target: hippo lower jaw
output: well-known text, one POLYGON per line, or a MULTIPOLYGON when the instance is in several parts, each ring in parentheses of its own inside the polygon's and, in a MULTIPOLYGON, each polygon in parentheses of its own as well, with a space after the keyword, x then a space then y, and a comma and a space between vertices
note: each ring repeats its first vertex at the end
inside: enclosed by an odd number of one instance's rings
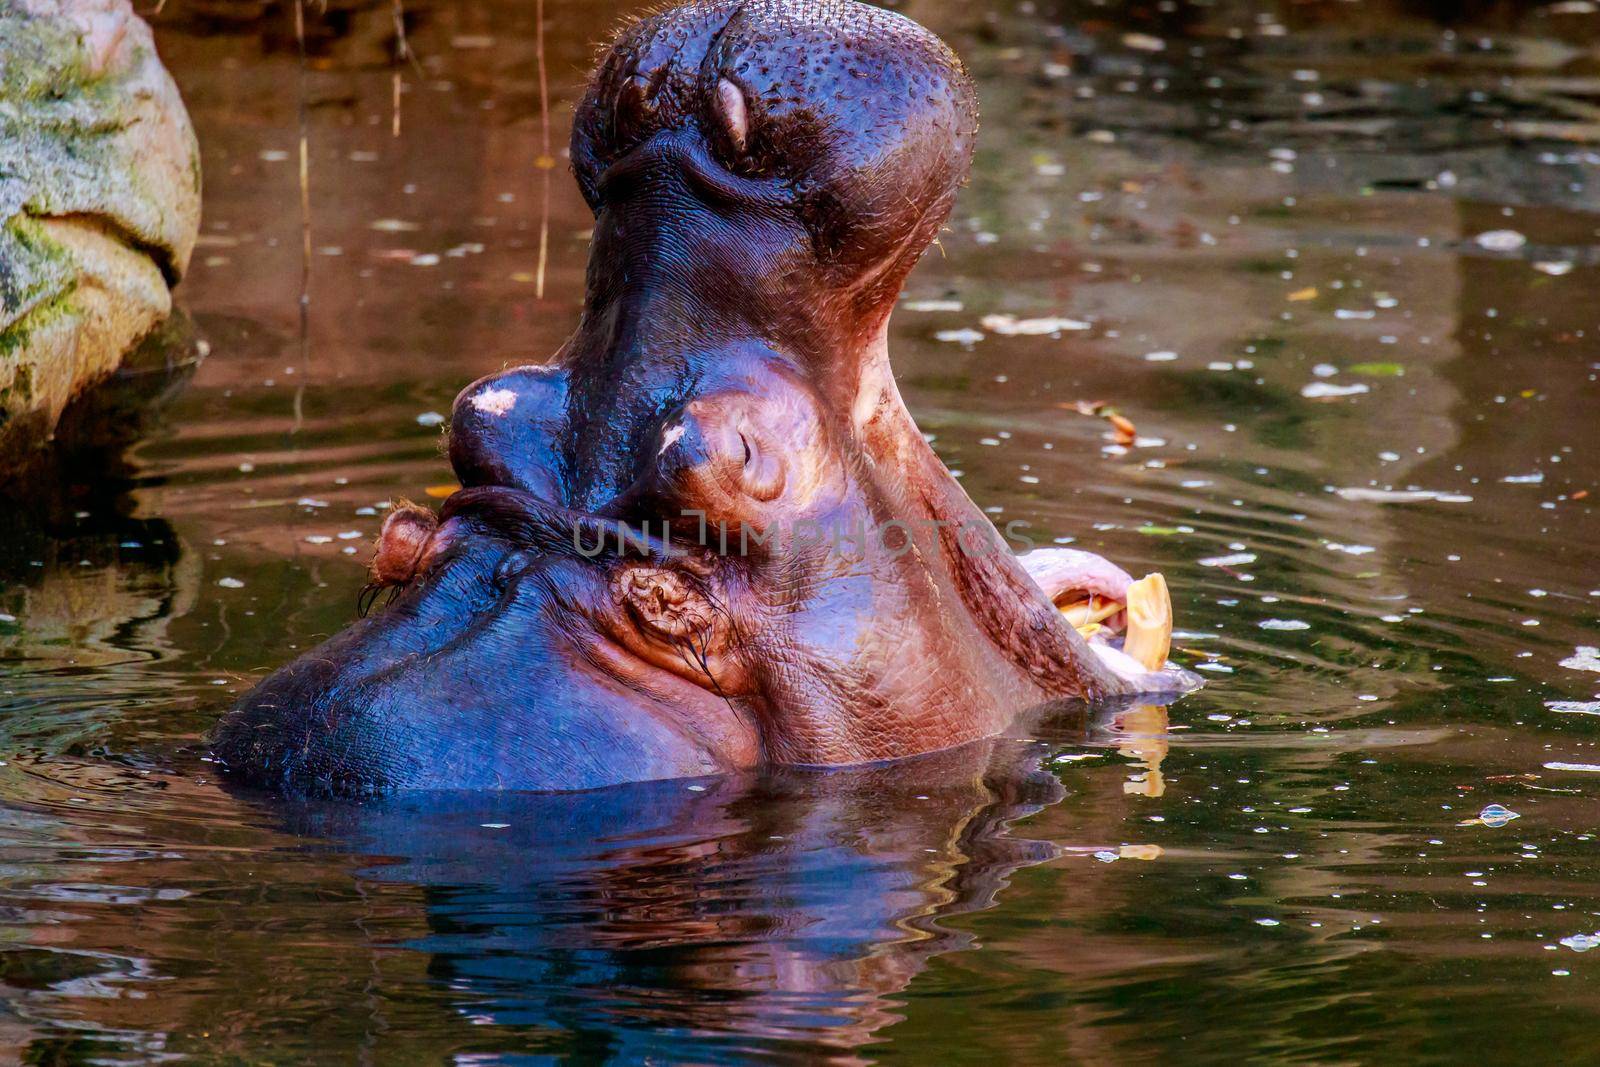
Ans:
MULTIPOLYGON (((596 219, 583 320, 552 366, 509 369, 467 386, 452 410, 450 457, 463 488, 438 516, 407 508, 387 519, 374 577, 404 588, 384 614, 358 624, 269 678, 224 717, 215 749, 236 778, 298 792, 479 788, 569 789, 770 764, 842 765, 904 757, 998 735, 1023 710, 1051 700, 1181 692, 1197 682, 1183 671, 1152 671, 1083 639, 1048 596, 932 451, 903 405, 887 359, 887 324, 903 280, 945 220, 969 165, 976 120, 970 83, 946 46, 901 16, 847 0, 700 0, 627 27, 603 59, 573 126, 573 166, 596 219)), ((1090 588, 1116 569, 1098 561, 1072 579, 1090 588)))

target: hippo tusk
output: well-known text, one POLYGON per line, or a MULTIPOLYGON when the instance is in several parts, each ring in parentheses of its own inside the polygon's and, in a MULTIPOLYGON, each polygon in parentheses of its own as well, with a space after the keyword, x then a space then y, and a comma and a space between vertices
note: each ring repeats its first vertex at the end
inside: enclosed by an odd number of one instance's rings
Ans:
POLYGON ((1170 651, 1173 621, 1170 593, 1164 578, 1160 573, 1153 573, 1132 584, 1127 591, 1127 627, 1123 651, 1139 662, 1148 670, 1157 671, 1165 665, 1170 651))

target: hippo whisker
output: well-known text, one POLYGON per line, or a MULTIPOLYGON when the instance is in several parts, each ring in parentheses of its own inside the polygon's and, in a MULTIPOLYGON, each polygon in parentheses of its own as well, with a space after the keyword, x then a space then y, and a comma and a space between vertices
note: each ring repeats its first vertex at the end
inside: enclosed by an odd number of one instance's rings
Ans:
POLYGON ((380 583, 368 581, 362 588, 357 597, 357 611, 358 617, 363 618, 367 617, 380 594, 386 587, 380 583))

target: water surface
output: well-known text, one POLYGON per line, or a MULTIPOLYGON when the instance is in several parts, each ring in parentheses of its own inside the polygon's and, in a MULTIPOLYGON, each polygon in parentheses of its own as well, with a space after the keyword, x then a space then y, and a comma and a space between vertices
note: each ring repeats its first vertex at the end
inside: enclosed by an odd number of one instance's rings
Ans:
POLYGON ((551 167, 544 168, 533 6, 504 0, 405 6, 413 49, 395 112, 390 5, 336 2, 312 18, 303 74, 286 12, 253 3, 171 0, 153 20, 201 135, 206 179, 204 236, 179 296, 211 352, 113 475, 64 471, 59 488, 22 503, 0 555, 0 1045, 27 1062, 816 1062, 1426 1062, 1590 1059, 1600 1010, 1600 675, 1600 386, 1599 16, 1585 3, 1536 10, 1439 3, 994 4, 906 2, 970 60, 986 111, 976 177, 893 320, 892 357, 909 406, 974 497, 998 517, 1170 578, 1181 631, 1176 657, 1211 683, 1172 708, 1064 709, 1011 738, 894 767, 643 785, 577 796, 467 796, 348 805, 283 805, 219 789, 202 740, 227 700, 352 617, 369 543, 387 503, 449 483, 437 418, 469 379, 554 352, 577 318, 589 220, 558 154, 594 40, 626 6, 548 0, 551 167), (304 327, 297 155, 302 106, 309 143, 312 250, 304 327), (1126 449, 1078 401, 1109 402, 1140 428, 1126 449), (1056 334, 1017 333, 1016 320, 1059 318, 1056 334))

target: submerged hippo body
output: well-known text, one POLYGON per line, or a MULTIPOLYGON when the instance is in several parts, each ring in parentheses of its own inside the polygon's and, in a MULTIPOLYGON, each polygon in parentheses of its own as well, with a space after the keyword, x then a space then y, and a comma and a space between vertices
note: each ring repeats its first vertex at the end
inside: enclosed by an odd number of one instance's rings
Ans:
POLYGON ((1182 691, 1193 679, 1179 671, 1141 672, 1113 654, 1099 655, 1058 615, 1051 598, 1077 588, 1115 595, 1127 576, 1092 556, 1036 553, 1026 566, 965 494, 920 435, 895 388, 885 345, 888 317, 906 275, 943 224, 969 168, 976 121, 972 87, 951 51, 904 17, 846 0, 726 0, 676 7, 627 27, 605 55, 575 119, 572 163, 596 221, 583 319, 552 366, 509 369, 467 386, 454 406, 449 454, 462 486, 438 515, 406 507, 387 519, 374 568, 378 581, 400 588, 395 602, 270 676, 225 717, 214 751, 235 777, 292 792, 344 794, 393 789, 564 789, 716 773, 768 763, 838 765, 908 756, 997 734, 1022 710, 1054 698, 1182 691))

